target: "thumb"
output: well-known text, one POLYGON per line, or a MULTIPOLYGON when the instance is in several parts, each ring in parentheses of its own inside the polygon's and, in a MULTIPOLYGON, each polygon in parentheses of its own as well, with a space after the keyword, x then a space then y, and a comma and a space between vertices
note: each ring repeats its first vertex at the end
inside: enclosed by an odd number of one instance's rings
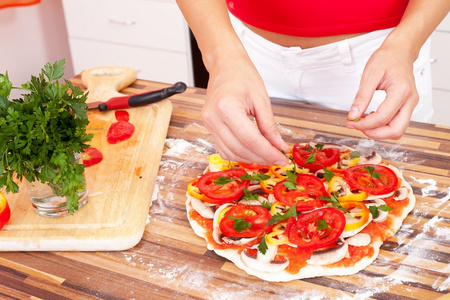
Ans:
POLYGON ((365 69, 363 73, 358 91, 356 95, 353 103, 349 111, 348 118, 350 120, 354 120, 361 117, 364 113, 368 107, 375 92, 380 82, 379 76, 372 75, 368 75, 365 69))
POLYGON ((259 129, 262 135, 276 148, 280 150, 288 151, 289 148, 285 141, 282 138, 272 112, 271 107, 263 109, 256 114, 255 118, 259 129))

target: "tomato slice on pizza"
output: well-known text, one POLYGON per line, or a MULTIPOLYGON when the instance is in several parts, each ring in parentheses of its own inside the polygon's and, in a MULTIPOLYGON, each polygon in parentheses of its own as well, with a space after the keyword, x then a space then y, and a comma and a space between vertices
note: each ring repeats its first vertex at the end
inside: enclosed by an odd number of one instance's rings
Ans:
POLYGON ((296 181, 294 182, 286 180, 280 182, 275 185, 273 189, 275 199, 276 199, 280 202, 290 206, 294 205, 298 200, 302 201, 307 200, 310 198, 317 198, 325 196, 328 196, 323 183, 320 179, 315 176, 311 174, 296 174, 296 181))
POLYGON ((244 189, 248 188, 251 182, 240 178, 247 173, 244 169, 240 168, 238 169, 231 169, 223 171, 207 173, 200 178, 197 183, 198 189, 208 198, 212 200, 208 201, 215 204, 221 204, 238 200, 244 195, 244 189))
POLYGON ((348 183, 352 189, 360 190, 365 191, 373 195, 381 195, 388 194, 392 192, 397 188, 398 182, 398 178, 394 171, 387 167, 380 165, 359 165, 352 167, 348 168, 344 173, 345 178, 348 183))
POLYGON ((293 156, 295 161, 299 166, 310 169, 312 171, 316 171, 325 167, 333 165, 339 161, 340 157, 340 150, 336 148, 329 148, 321 149, 321 147, 317 148, 314 148, 309 145, 304 146, 297 144, 293 146, 293 156))
POLYGON ((219 227, 223 234, 228 237, 243 238, 256 237, 261 236, 265 230, 269 228, 267 224, 271 217, 271 215, 268 210, 260 206, 254 206, 241 204, 237 204, 229 209, 220 220, 219 227))
POLYGON ((344 214, 336 208, 329 207, 319 209, 303 214, 296 218, 291 217, 288 221, 286 226, 285 233, 291 243, 296 245, 300 248, 305 249, 320 249, 331 245, 337 241, 345 228, 346 220, 344 214))

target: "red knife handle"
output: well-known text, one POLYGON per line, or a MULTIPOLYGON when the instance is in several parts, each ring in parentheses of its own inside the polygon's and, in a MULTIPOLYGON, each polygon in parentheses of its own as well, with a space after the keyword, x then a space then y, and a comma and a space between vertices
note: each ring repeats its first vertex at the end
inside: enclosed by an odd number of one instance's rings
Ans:
POLYGON ((101 112, 102 111, 114 109, 118 109, 129 108, 129 98, 132 96, 121 96, 119 97, 114 97, 109 100, 106 102, 99 104, 98 108, 101 112))
POLYGON ((144 93, 136 95, 117 97, 112 98, 106 102, 99 105, 98 108, 101 111, 112 109, 117 109, 134 107, 141 106, 153 103, 167 98, 175 94, 184 92, 187 87, 185 83, 181 82, 178 82, 173 85, 169 87, 162 89, 154 91, 144 93))

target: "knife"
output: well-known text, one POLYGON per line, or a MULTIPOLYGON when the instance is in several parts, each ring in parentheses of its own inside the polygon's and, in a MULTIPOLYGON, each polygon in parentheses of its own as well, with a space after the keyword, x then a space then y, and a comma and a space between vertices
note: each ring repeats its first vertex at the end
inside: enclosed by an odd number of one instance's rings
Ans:
POLYGON ((175 94, 184 92, 187 87, 185 83, 181 82, 178 82, 173 85, 169 87, 162 89, 144 93, 140 94, 123 96, 118 97, 114 97, 105 102, 100 102, 100 101, 88 103, 88 109, 98 109, 99 111, 103 111, 115 109, 120 109, 133 107, 142 106, 157 102, 167 98, 175 94))

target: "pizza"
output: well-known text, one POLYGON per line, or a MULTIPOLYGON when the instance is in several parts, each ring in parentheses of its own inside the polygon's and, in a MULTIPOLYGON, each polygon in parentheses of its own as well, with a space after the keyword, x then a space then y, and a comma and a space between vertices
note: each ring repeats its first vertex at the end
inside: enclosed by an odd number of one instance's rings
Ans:
POLYGON ((268 281, 281 282, 311 277, 355 274, 370 265, 376 258, 383 243, 396 233, 416 203, 411 187, 404 179, 398 168, 389 164, 374 150, 368 156, 344 145, 310 142, 295 144, 285 155, 291 160, 287 166, 265 165, 225 161, 217 153, 208 156, 209 164, 201 176, 190 181, 187 187, 187 217, 195 234, 205 239, 208 249, 229 260, 247 273, 268 281))

